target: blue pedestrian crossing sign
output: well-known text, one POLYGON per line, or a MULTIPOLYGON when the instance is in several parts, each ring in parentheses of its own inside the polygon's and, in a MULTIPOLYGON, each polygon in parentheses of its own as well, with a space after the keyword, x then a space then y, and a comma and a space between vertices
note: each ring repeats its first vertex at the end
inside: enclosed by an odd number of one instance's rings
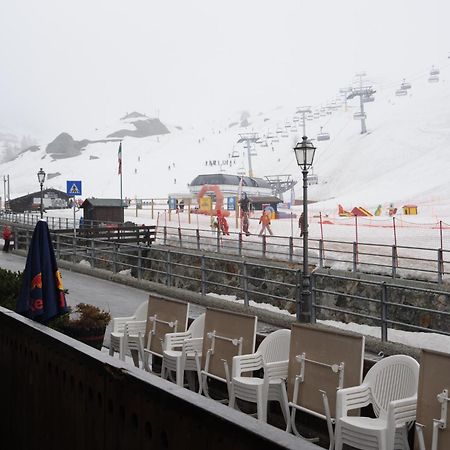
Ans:
POLYGON ((70 196, 82 195, 82 182, 80 181, 66 181, 66 185, 67 189, 66 193, 70 196))

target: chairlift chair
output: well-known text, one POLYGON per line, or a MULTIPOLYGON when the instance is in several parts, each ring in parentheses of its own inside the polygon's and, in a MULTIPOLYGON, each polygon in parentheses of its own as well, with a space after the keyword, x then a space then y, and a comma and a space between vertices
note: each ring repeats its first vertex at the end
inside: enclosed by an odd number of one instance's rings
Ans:
POLYGON ((310 113, 306 115, 306 120, 310 121, 314 119, 314 115, 310 113))
POLYGON ((245 168, 243 167, 242 167, 237 170, 237 174, 240 176, 245 176, 246 174, 245 168))
POLYGON ((428 78, 428 82, 433 83, 435 83, 439 82, 439 76, 435 75, 433 75, 428 78))
POLYGON ((402 89, 407 90, 411 88, 411 83, 405 81, 405 78, 401 84, 400 89, 402 89))
POLYGON ((435 68, 434 65, 430 71, 430 75, 432 76, 441 74, 440 73, 440 70, 437 68, 435 68))
POLYGON ((407 90, 403 89, 398 89, 397 91, 396 89, 395 95, 398 96, 406 96, 407 94, 407 90))
POLYGON ((231 154, 231 157, 233 158, 237 158, 241 155, 239 155, 239 151, 235 150, 233 150, 231 154))
POLYGON ((298 130, 296 126, 292 126, 294 127, 291 127, 290 131, 293 133, 296 133, 298 130))
POLYGON ((281 135, 282 138, 286 138, 290 136, 289 135, 287 131, 283 131, 281 135))
POLYGON ((297 116, 296 115, 293 119, 292 118, 293 122, 299 122, 300 118, 297 116))
POLYGON ((323 141, 330 140, 330 134, 322 131, 323 127, 320 127, 320 131, 317 136, 317 141, 323 141))
POLYGON ((279 127, 276 129, 276 133, 279 134, 283 133, 283 131, 281 127, 279 127))

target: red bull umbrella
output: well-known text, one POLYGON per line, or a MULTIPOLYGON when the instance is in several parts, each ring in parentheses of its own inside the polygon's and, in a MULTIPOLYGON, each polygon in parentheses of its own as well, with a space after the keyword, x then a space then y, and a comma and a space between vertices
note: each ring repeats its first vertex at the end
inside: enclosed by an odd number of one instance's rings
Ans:
POLYGON ((34 230, 27 257, 26 265, 23 275, 23 282, 20 294, 17 301, 16 311, 24 316, 42 323, 46 323, 51 319, 69 311, 66 301, 61 275, 58 269, 47 221, 39 220, 34 230))

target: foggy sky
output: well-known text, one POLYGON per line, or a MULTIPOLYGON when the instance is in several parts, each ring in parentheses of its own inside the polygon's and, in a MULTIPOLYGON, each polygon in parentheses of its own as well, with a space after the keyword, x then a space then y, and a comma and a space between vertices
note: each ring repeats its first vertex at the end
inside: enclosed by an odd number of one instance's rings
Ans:
POLYGON ((450 45, 450 28, 447 24, 450 8, 448 0, 341 0, 163 0, 20 0, 12 1, 2 0, 0 19, 0 130, 51 138, 61 131, 68 131, 78 138, 85 137, 89 131, 112 123, 127 112, 135 110, 154 116, 158 114, 164 122, 185 126, 206 120, 225 119, 237 110, 266 111, 279 105, 319 104, 333 96, 339 87, 349 84, 355 72, 363 70, 375 81, 387 83, 428 71, 432 64, 446 63, 450 45))

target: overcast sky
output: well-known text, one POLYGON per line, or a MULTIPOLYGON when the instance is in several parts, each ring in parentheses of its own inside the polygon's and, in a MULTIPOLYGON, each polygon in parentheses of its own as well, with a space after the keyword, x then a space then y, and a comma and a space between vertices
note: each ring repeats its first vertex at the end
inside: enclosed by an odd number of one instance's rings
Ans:
POLYGON ((429 70, 432 64, 446 64, 450 49, 449 0, 228 0, 224 1, 208 0, 3 0, 0 17, 0 130, 43 136, 55 135, 61 131, 69 131, 76 138, 88 137, 89 130, 109 124, 126 113, 135 110, 152 115, 159 114, 163 121, 184 126, 207 119, 225 119, 237 110, 246 109, 256 112, 282 105, 318 104, 334 95, 338 88, 350 82, 355 72, 364 70, 375 81, 393 81, 429 70))

